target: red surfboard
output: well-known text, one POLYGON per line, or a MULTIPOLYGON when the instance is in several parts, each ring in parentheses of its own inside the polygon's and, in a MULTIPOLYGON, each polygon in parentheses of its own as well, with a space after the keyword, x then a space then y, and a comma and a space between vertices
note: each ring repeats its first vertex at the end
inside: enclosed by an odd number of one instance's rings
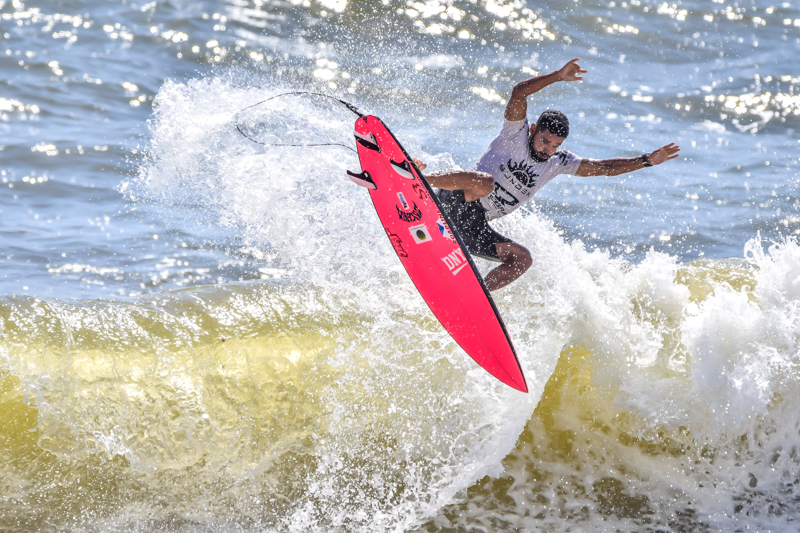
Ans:
POLYGON ((443 212, 437 198, 419 170, 388 128, 375 116, 363 116, 356 121, 355 132, 358 153, 362 168, 362 173, 347 172, 352 181, 369 189, 374 206, 395 251, 417 289, 433 313, 456 342, 482 367, 502 382, 522 392, 528 391, 524 376, 508 333, 492 298, 463 242, 448 218, 443 212))

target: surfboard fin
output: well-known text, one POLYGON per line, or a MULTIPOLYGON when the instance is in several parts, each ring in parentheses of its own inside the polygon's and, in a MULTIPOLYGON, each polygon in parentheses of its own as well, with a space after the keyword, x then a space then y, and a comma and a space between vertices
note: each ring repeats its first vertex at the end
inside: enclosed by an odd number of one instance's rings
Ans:
POLYGON ((370 150, 376 151, 380 153, 381 149, 376 140, 373 134, 364 135, 354 131, 355 138, 357 143, 370 150))
POLYGON ((411 166, 408 161, 403 161, 402 163, 398 163, 390 159, 390 163, 394 171, 398 174, 404 178, 414 180, 415 178, 411 171, 411 166))
POLYGON ((347 170, 346 172, 350 180, 360 186, 365 187, 372 190, 376 190, 377 187, 372 178, 368 172, 364 171, 360 173, 355 173, 351 171, 347 170))

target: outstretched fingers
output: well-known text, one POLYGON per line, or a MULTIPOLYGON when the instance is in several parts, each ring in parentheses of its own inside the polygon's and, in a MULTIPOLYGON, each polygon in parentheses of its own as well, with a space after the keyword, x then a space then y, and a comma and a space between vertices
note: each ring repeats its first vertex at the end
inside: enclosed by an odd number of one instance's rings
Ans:
POLYGON ((584 77, 580 75, 588 72, 588 71, 579 66, 577 62, 580 61, 580 58, 574 58, 567 63, 560 71, 562 78, 566 81, 582 81, 584 77))
POLYGON ((667 156, 666 159, 668 160, 673 159, 679 157, 680 153, 680 147, 674 143, 669 143, 671 144, 665 146, 660 149, 665 151, 667 156))
POLYGON ((680 153, 680 147, 674 143, 669 144, 661 147, 653 152, 650 158, 653 164, 660 164, 666 161, 679 157, 680 153))

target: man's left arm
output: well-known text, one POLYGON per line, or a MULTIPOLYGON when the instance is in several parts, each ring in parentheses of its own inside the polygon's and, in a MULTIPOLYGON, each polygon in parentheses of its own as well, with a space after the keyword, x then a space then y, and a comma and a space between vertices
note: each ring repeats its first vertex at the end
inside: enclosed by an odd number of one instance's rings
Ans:
POLYGON ((629 158, 616 158, 601 160, 583 159, 574 175, 585 177, 592 176, 614 176, 627 173, 647 167, 659 165, 669 160, 677 158, 680 154, 680 147, 674 143, 670 143, 652 152, 637 157, 629 158))

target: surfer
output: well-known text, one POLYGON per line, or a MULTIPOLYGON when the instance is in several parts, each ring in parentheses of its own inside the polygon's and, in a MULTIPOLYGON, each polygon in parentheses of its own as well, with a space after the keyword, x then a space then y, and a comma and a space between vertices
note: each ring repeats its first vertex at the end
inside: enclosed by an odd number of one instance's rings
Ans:
MULTIPOLYGON (((454 169, 426 175, 429 184, 440 189, 439 198, 443 208, 451 219, 472 255, 503 263, 490 272, 484 280, 489 290, 500 289, 520 277, 532 264, 531 254, 526 248, 495 231, 487 222, 509 214, 528 200, 544 185, 558 175, 567 174, 582 176, 614 176, 661 164, 679 156, 680 147, 672 143, 637 157, 596 160, 579 157, 560 147, 569 135, 569 121, 564 113, 554 110, 545 110, 534 125, 529 126, 527 119, 527 98, 553 83, 581 81, 588 71, 579 67, 577 58, 570 61, 557 71, 534 77, 519 83, 514 87, 504 113, 504 123, 500 132, 471 170, 454 169)), ((421 171, 427 165, 415 159, 421 171)))

